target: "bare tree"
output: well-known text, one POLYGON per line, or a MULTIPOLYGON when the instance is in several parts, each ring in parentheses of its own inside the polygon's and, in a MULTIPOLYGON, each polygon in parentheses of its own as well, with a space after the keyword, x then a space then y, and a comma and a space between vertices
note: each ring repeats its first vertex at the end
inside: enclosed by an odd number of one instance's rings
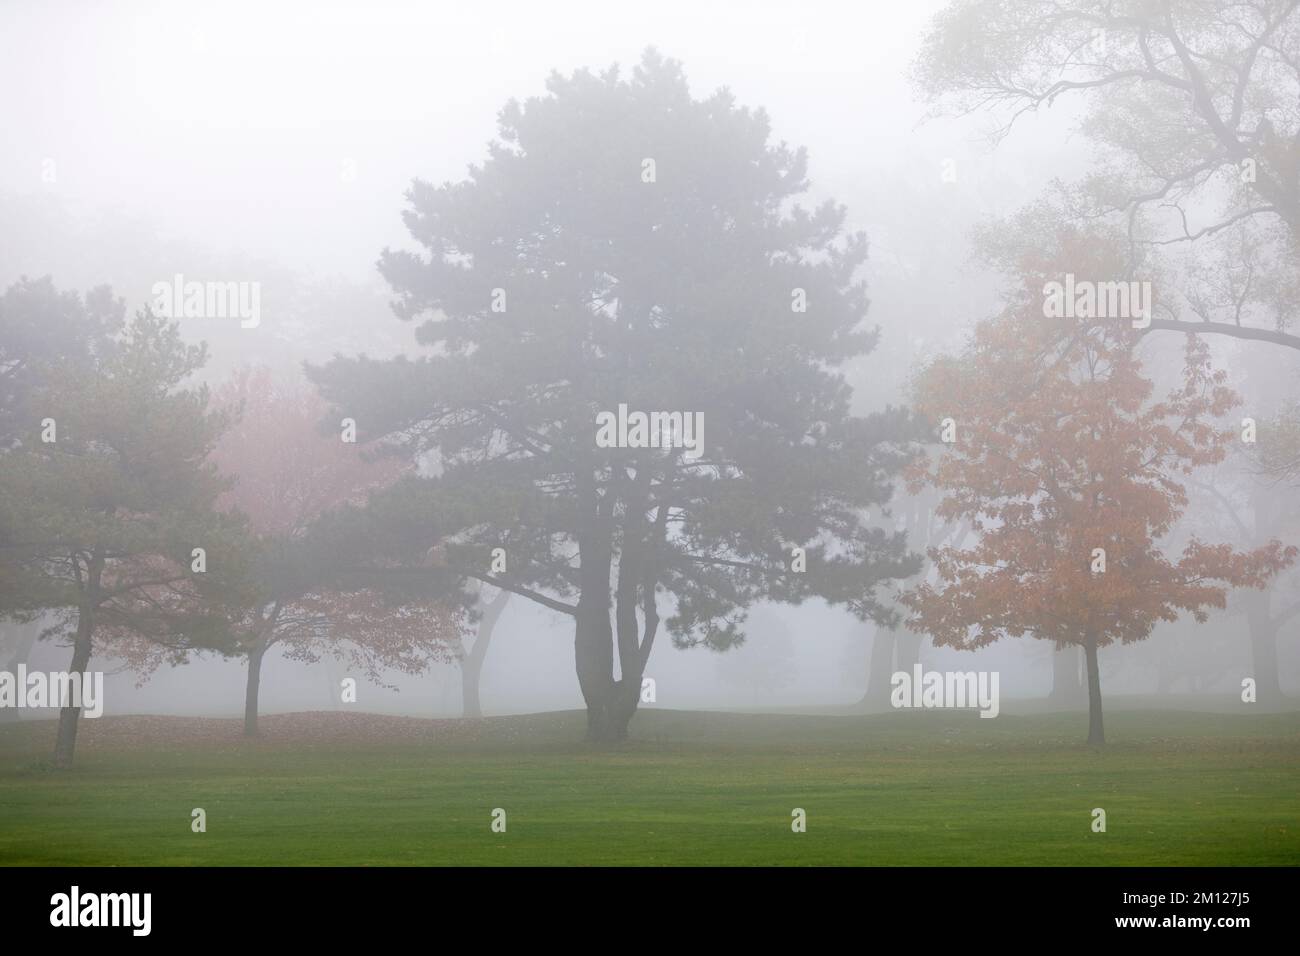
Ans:
POLYGON ((968 112, 988 108, 1003 117, 994 139, 1008 135, 1020 116, 1072 96, 1084 99, 1083 132, 1099 152, 1095 171, 1068 195, 1069 212, 1081 219, 1116 218, 1127 231, 1136 263, 1144 251, 1185 252, 1182 268, 1191 281, 1180 296, 1171 289, 1149 329, 1221 334, 1300 349, 1300 335, 1291 329, 1300 287, 1300 0, 1211 0, 1100 2, 1096 0, 966 0, 948 6, 932 24, 913 74, 930 97, 968 112))

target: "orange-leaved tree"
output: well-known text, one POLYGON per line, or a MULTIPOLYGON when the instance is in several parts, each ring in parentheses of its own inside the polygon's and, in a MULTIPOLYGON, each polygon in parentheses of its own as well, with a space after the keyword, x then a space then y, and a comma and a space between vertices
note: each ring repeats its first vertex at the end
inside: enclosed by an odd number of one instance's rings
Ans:
MULTIPOLYGON (((1110 643, 1142 641, 1160 621, 1172 621, 1185 612, 1204 622, 1207 608, 1222 608, 1229 587, 1261 587, 1296 559, 1296 549, 1274 541, 1249 553, 1191 538, 1179 554, 1170 554, 1170 533, 1189 502, 1182 482, 1195 468, 1220 461, 1239 433, 1220 424, 1239 399, 1210 363, 1205 344, 1188 335, 1181 383, 1160 399, 1135 350, 1139 337, 1131 321, 1096 322, 1044 317, 1044 283, 1055 278, 1048 256, 1022 270, 1024 285, 998 317, 979 323, 961 354, 931 362, 917 375, 915 401, 918 411, 947 428, 934 452, 918 459, 908 477, 914 490, 933 485, 942 495, 936 514, 949 521, 968 521, 978 536, 974 546, 931 548, 934 577, 902 596, 911 628, 931 634, 935 644, 973 650, 1005 636, 1027 635, 1083 648, 1087 662, 1090 744, 1104 743, 1098 652, 1110 643)), ((1074 282, 1109 281, 1116 273, 1095 238, 1066 244, 1066 261, 1090 263, 1094 276, 1080 268, 1074 282)))

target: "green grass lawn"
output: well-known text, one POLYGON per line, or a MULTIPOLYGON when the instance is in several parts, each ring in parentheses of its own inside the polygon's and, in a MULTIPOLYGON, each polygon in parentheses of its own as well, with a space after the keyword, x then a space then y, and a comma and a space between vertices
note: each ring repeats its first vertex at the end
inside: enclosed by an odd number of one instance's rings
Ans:
POLYGON ((0 864, 133 865, 651 864, 906 865, 910 864, 1235 865, 1300 863, 1300 713, 1242 716, 1179 712, 1118 712, 1107 715, 1108 746, 1101 752, 1081 744, 1086 718, 1076 714, 978 718, 972 713, 904 713, 873 716, 748 715, 648 710, 637 716, 627 745, 599 750, 578 742, 584 718, 575 713, 499 718, 422 733, 382 734, 370 743, 330 733, 337 715, 320 715, 320 735, 277 739, 272 718, 266 741, 243 742, 235 721, 215 741, 115 733, 110 717, 82 745, 74 771, 52 773, 43 761, 53 733, 49 721, 0 727, 0 864), (207 833, 191 833, 190 813, 197 806, 207 811, 207 833), (807 833, 791 833, 791 810, 807 810, 807 833), (1107 833, 1091 833, 1093 807, 1106 809, 1107 833), (491 833, 491 812, 506 809, 508 832, 491 833))

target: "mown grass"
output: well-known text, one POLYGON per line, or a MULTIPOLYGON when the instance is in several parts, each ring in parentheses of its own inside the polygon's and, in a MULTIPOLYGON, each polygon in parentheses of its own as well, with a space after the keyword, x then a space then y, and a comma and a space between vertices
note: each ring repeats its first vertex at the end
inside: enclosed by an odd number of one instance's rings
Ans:
POLYGON ((53 727, 45 722, 0 728, 0 863, 12 865, 548 865, 912 865, 1293 865, 1300 861, 1300 713, 1247 716, 1172 712, 1121 712, 1107 715, 1108 746, 1100 751, 1082 745, 1079 715, 1004 716, 983 721, 971 713, 913 713, 855 717, 764 715, 648 711, 638 715, 628 744, 602 749, 579 743, 583 717, 571 712, 475 722, 472 731, 362 743, 331 741, 326 714, 319 740, 242 742, 235 721, 226 742, 113 741, 111 723, 79 753, 74 771, 52 772, 43 760, 53 727), (207 833, 191 833, 191 809, 206 809, 207 833), (493 808, 507 811, 507 833, 490 831, 493 808), (807 833, 791 832, 792 809, 807 811, 807 833), (1106 810, 1107 832, 1092 833, 1092 810, 1106 810))

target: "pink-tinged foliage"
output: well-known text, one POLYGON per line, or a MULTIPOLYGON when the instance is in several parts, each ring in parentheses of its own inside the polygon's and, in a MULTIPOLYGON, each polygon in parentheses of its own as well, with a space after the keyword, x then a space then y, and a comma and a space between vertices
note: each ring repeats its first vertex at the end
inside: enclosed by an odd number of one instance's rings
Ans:
MULTIPOLYGON (((365 446, 342 441, 340 430, 322 431, 327 406, 308 384, 281 381, 264 368, 244 368, 214 392, 214 405, 234 416, 234 422, 217 443, 211 458, 221 473, 234 481, 218 506, 247 515, 252 543, 267 556, 282 552, 286 544, 302 537, 315 519, 333 507, 363 503, 369 493, 387 486, 411 470, 410 462, 373 454, 365 446)), ((375 682, 386 669, 419 674, 434 663, 453 660, 465 623, 462 610, 444 602, 399 600, 371 589, 283 585, 271 564, 247 606, 227 610, 241 636, 237 653, 259 657, 274 645, 293 661, 316 662, 324 652, 340 658, 375 682)), ((175 659, 163 645, 124 640, 115 649, 143 673, 175 659)))
POLYGON ((365 446, 341 440, 341 429, 320 431, 329 407, 307 383, 278 381, 267 368, 243 368, 214 393, 214 404, 233 413, 237 419, 219 440, 211 457, 221 471, 237 479, 234 486, 220 501, 225 507, 236 508, 248 516, 253 533, 264 536, 291 536, 301 534, 314 519, 327 510, 348 503, 362 503, 368 493, 388 485, 412 469, 408 461, 367 455, 365 446))

